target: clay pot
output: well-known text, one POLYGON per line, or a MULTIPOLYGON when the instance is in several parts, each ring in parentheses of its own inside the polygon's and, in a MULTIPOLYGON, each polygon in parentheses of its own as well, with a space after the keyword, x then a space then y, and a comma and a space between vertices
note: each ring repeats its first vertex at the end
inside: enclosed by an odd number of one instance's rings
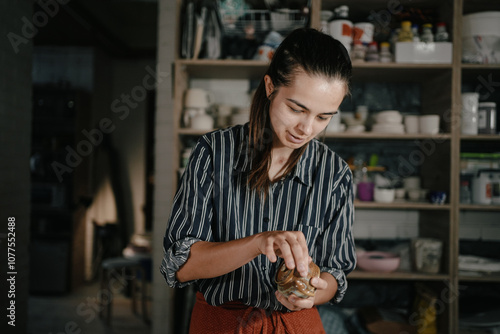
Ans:
POLYGON ((309 282, 311 278, 320 276, 320 270, 318 266, 311 261, 309 264, 308 277, 301 277, 297 270, 292 270, 287 268, 284 261, 283 262, 278 269, 275 279, 276 283, 277 283, 278 291, 287 297, 293 293, 297 296, 301 298, 305 298, 312 297, 315 295, 316 288, 310 285, 309 282))

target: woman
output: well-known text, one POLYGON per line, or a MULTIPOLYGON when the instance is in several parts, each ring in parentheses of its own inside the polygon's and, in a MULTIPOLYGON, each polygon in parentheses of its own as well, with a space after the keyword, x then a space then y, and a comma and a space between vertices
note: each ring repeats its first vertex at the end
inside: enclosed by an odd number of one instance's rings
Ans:
POLYGON ((351 232, 353 217, 352 175, 346 163, 326 146, 315 139, 326 127, 350 89, 351 65, 348 54, 340 42, 316 30, 304 28, 293 31, 279 46, 253 98, 249 123, 206 134, 199 141, 194 149, 176 195, 164 242, 165 256, 160 269, 170 287, 182 287, 195 283, 198 291, 190 326, 191 333, 253 332, 254 328, 264 332, 311 333, 324 332, 315 305, 341 301, 347 286, 345 277, 355 266, 354 244, 351 232), (314 261, 321 269, 320 277, 311 279, 311 284, 317 288, 315 296, 305 299, 292 295, 286 298, 276 291, 275 277, 279 256, 290 270, 295 268, 303 276, 307 275, 309 261, 314 261))

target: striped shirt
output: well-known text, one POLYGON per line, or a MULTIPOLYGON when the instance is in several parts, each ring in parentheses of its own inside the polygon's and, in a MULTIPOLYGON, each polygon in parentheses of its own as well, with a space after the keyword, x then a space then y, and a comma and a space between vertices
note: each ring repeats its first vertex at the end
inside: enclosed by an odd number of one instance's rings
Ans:
POLYGON ((287 177, 271 184, 267 198, 263 198, 246 186, 246 181, 251 168, 251 163, 248 153, 249 129, 247 124, 208 133, 200 138, 192 153, 176 194, 164 241, 164 257, 160 269, 170 287, 182 287, 195 283, 209 304, 217 306, 229 301, 238 300, 249 306, 272 310, 287 310, 275 298, 276 285, 274 278, 279 263, 271 263, 265 255, 259 255, 248 263, 230 273, 215 278, 203 279, 182 283, 176 280, 176 272, 187 260, 191 246, 198 241, 221 242, 239 239, 265 231, 280 230, 303 231, 313 261, 319 266, 322 272, 327 272, 334 276, 338 283, 338 291, 331 302, 340 302, 347 288, 346 275, 355 268, 355 253, 352 228, 354 214, 352 184, 352 175, 347 163, 325 145, 314 139, 310 142, 293 171, 287 177))

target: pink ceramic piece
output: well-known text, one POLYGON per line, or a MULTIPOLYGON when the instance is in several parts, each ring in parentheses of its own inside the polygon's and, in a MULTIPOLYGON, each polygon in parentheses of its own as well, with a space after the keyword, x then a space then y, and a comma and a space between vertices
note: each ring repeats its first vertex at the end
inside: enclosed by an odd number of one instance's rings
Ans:
POLYGON ((318 266, 311 261, 309 265, 308 277, 301 277, 299 273, 295 269, 291 270, 286 267, 285 262, 282 263, 278 269, 275 280, 278 287, 278 291, 287 297, 293 293, 297 296, 301 298, 305 298, 312 297, 315 295, 316 288, 312 287, 309 282, 311 278, 320 276, 320 270, 318 266))
POLYGON ((365 271, 376 272, 391 272, 397 270, 400 264, 400 258, 397 254, 388 252, 372 251, 368 251, 357 255, 357 267, 365 271))

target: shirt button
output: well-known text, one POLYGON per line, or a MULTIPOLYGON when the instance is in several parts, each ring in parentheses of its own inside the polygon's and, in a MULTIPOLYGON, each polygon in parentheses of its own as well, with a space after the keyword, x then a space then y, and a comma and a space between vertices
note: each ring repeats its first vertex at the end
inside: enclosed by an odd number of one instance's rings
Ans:
POLYGON ((261 267, 262 271, 266 271, 267 269, 267 267, 265 266, 263 266, 261 267))
POLYGON ((267 217, 266 217, 262 220, 266 223, 268 223, 269 222, 269 218, 267 217))

